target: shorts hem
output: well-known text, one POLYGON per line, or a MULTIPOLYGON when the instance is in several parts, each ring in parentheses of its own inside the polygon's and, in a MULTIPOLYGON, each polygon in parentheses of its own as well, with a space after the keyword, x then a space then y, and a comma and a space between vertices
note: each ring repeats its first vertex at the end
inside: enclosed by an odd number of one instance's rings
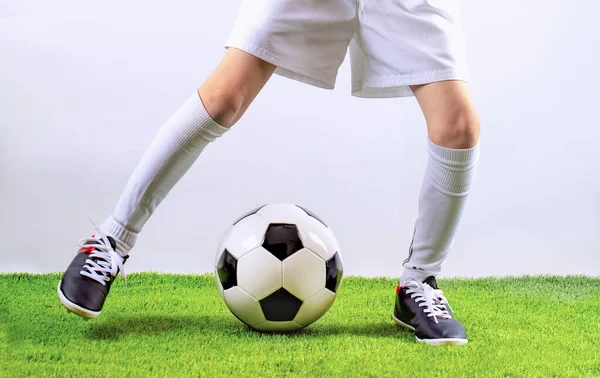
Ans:
POLYGON ((352 86, 352 95, 356 97, 367 98, 385 98, 406 97, 415 96, 409 86, 416 85, 420 85, 449 80, 458 80, 468 82, 469 76, 467 70, 451 69, 438 70, 415 74, 392 76, 373 76, 360 80, 353 81, 352 86))
POLYGON ((258 45, 248 41, 240 41, 230 40, 225 44, 225 48, 235 48, 245 52, 274 65, 277 66, 275 73, 281 76, 320 88, 327 89, 334 89, 335 83, 335 74, 333 80, 331 73, 322 72, 313 70, 293 62, 281 55, 265 49, 258 45))

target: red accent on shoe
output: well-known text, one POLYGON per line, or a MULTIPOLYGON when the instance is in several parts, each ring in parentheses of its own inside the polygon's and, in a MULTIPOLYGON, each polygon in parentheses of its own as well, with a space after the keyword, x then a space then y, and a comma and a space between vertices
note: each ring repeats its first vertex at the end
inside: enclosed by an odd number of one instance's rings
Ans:
POLYGON ((397 295, 400 291, 402 287, 400 286, 402 285, 398 285, 396 289, 396 293, 397 295))
MULTIPOLYGON (((93 247, 89 247, 85 248, 81 248, 78 252, 79 253, 86 253, 91 254, 96 249, 93 247)), ((95 238, 95 234, 94 234, 90 237, 95 238)))
POLYGON ((96 248, 92 247, 88 247, 86 248, 82 248, 77 252, 82 253, 86 253, 91 254, 94 250, 96 248))

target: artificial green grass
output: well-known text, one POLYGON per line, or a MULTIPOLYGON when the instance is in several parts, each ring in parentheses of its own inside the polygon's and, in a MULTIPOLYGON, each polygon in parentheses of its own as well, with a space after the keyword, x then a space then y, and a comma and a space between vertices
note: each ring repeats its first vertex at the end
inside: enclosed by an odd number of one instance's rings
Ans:
POLYGON ((187 276, 146 273, 129 275, 129 293, 120 279, 115 283, 100 318, 87 321, 66 312, 59 302, 56 292, 59 275, 38 275, 18 274, 0 275, 0 377, 21 376, 249 376, 430 377, 434 376, 463 377, 600 377, 600 279, 581 277, 533 277, 498 279, 444 280, 440 282, 457 315, 468 330, 469 345, 435 347, 416 343, 413 334, 397 327, 390 319, 396 280, 347 277, 331 310, 318 322, 295 334, 262 334, 251 330, 230 314, 221 299, 213 276, 187 276))

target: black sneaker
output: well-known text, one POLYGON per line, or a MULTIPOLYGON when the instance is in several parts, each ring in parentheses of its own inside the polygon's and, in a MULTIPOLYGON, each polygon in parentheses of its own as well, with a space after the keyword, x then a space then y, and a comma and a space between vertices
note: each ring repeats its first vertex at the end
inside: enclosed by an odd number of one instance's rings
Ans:
POLYGON ((437 285, 435 278, 431 275, 423 283, 410 279, 405 287, 398 286, 393 319, 396 323, 415 332, 417 341, 427 343, 431 345, 464 344, 468 342, 465 329, 453 316, 452 310, 447 300, 437 285))
POLYGON ((58 295, 61 302, 68 310, 86 319, 96 318, 100 315, 104 302, 116 275, 120 272, 124 280, 126 279, 123 266, 128 256, 122 257, 115 251, 116 245, 115 240, 111 237, 106 237, 99 231, 100 237, 93 236, 79 241, 80 249, 64 274, 58 286, 58 295))

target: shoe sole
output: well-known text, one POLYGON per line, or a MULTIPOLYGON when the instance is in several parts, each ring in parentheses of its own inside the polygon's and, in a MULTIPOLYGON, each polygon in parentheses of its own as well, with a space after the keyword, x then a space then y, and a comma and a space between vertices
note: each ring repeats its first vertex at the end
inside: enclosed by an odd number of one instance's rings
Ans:
POLYGON ((62 305, 65 306, 68 312, 73 313, 85 319, 85 320, 97 318, 100 315, 101 311, 95 312, 84 308, 68 300, 64 294, 60 289, 62 281, 60 281, 57 288, 59 298, 62 305))
MULTIPOLYGON (((446 345, 463 345, 468 343, 468 339, 456 338, 427 339, 421 339, 415 336, 417 342, 424 343, 435 346, 446 345)), ((395 323, 414 332, 415 328, 410 325, 405 323, 398 319, 392 314, 392 318, 395 323)))

